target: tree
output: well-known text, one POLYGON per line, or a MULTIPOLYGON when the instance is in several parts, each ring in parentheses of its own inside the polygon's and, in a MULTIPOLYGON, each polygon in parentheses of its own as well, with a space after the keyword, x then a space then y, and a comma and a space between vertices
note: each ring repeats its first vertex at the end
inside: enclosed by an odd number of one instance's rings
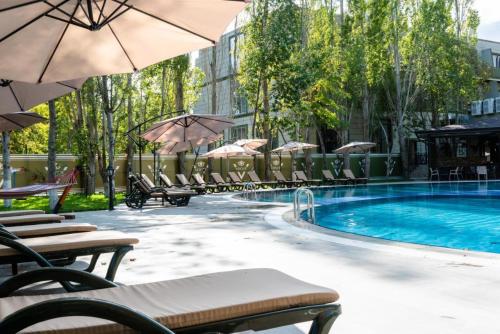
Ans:
MULTIPOLYGON (((56 180, 56 147, 57 125, 57 115, 55 99, 48 102, 49 110, 49 127, 48 150, 48 158, 47 162, 48 166, 47 174, 48 182, 54 183, 56 180)), ((50 201, 49 205, 50 209, 54 209, 57 201, 57 191, 51 190, 49 193, 50 201)))
POLYGON ((244 41, 240 50, 242 57, 239 81, 242 89, 252 105, 254 105, 254 121, 252 135, 256 136, 256 129, 260 133, 260 137, 268 139, 264 154, 265 172, 265 178, 269 180, 271 172, 270 168, 273 133, 272 129, 271 98, 274 81, 282 69, 282 65, 288 60, 299 39, 299 35, 296 30, 298 17, 295 3, 291 0, 260 0, 254 1, 249 11, 250 17, 249 21, 243 29, 244 41))

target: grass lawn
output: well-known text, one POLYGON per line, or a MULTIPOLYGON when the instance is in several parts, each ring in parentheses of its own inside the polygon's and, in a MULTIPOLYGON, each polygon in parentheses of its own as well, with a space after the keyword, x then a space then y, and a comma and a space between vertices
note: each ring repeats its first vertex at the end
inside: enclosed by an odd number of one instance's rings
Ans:
MULTIPOLYGON (((70 194, 66 199, 60 213, 69 212, 87 211, 106 210, 108 207, 108 199, 102 194, 97 194, 86 197, 86 196, 78 194, 70 194)), ((49 213, 49 200, 48 196, 33 196, 35 197, 30 197, 25 200, 13 200, 11 209, 7 209, 3 207, 3 201, 0 200, 0 211, 11 210, 19 210, 32 209, 43 210, 49 213)), ((116 193, 116 204, 123 202, 125 197, 125 193, 116 193)))

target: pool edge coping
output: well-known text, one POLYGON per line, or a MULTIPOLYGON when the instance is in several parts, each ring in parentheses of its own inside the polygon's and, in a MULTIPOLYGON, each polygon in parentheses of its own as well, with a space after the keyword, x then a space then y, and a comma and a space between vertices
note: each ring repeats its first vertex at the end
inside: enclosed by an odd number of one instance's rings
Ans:
POLYGON ((276 228, 303 237, 307 237, 340 245, 360 248, 422 258, 427 257, 438 260, 442 260, 451 262, 455 264, 470 265, 489 266, 493 265, 500 266, 500 254, 476 251, 462 250, 436 246, 408 243, 377 238, 342 232, 312 224, 303 220, 297 221, 293 220, 293 205, 288 203, 276 202, 264 202, 248 200, 242 198, 240 193, 228 195, 228 199, 235 202, 242 202, 256 204, 267 204, 271 206, 264 215, 264 221, 276 228))

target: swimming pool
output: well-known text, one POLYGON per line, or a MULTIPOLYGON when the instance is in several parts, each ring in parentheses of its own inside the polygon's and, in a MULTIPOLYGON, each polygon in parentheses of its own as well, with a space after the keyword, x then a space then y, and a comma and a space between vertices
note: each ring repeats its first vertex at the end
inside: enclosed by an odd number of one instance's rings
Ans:
MULTIPOLYGON (((320 206, 316 209, 316 224, 326 228, 349 233, 395 241, 467 250, 500 253, 500 182, 451 182, 447 183, 391 184, 360 187, 318 188, 313 190, 316 201, 320 206)), ((293 202, 293 191, 266 192, 258 193, 258 201, 293 202)))

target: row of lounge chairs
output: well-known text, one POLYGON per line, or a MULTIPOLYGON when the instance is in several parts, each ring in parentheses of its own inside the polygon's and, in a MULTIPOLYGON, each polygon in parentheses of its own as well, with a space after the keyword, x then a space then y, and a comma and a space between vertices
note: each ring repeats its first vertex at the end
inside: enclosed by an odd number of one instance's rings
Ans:
POLYGON ((200 195, 209 192, 241 191, 250 183, 258 189, 265 188, 288 188, 306 186, 312 186, 346 184, 351 184, 353 185, 367 183, 368 179, 355 177, 351 170, 345 168, 344 172, 345 178, 341 179, 335 178, 330 170, 322 170, 323 179, 309 179, 303 171, 294 171, 292 180, 287 180, 281 171, 272 171, 276 181, 262 181, 254 170, 247 173, 250 182, 243 181, 237 173, 233 172, 228 172, 229 180, 227 181, 218 173, 210 173, 214 183, 208 184, 199 173, 194 173, 192 176, 194 183, 189 182, 188 178, 183 174, 176 174, 178 184, 176 184, 164 173, 159 173, 160 186, 156 185, 146 174, 141 175, 133 174, 129 176, 132 185, 132 189, 126 197, 125 202, 130 208, 142 208, 149 199, 162 200, 162 206, 166 202, 176 206, 187 206, 192 196, 200 195))
MULTIPOLYGON (((281 171, 272 171, 276 181, 262 181, 255 171, 246 172, 250 182, 258 188, 267 188, 309 186, 316 186, 326 184, 362 184, 367 183, 368 179, 366 178, 355 177, 351 170, 347 169, 342 172, 344 172, 345 178, 335 178, 330 170, 322 170, 323 179, 308 179, 306 175, 303 171, 295 171, 293 180, 287 180, 281 171)), ((200 194, 207 192, 238 190, 242 190, 247 182, 242 179, 236 172, 228 172, 229 181, 225 181, 223 177, 218 173, 210 173, 214 182, 208 185, 200 174, 196 173, 192 175, 194 183, 190 183, 184 174, 177 174, 176 177, 181 185, 175 185, 165 174, 161 173, 159 175, 161 182, 169 189, 189 189, 197 191, 200 194)), ((147 176, 143 174, 143 177, 152 187, 154 184, 147 176)))
POLYGON ((6 211, 0 217, 0 265, 10 265, 14 276, 18 271, 18 263, 35 262, 44 267, 49 267, 55 265, 69 265, 74 263, 79 256, 92 256, 90 263, 86 269, 87 273, 93 271, 100 256, 106 253, 112 253, 113 257, 109 263, 106 275, 107 280, 113 280, 119 265, 124 255, 131 250, 138 240, 124 233, 109 231, 97 231, 97 227, 90 224, 70 222, 65 222, 66 218, 60 215, 43 213, 38 211, 6 211))
POLYGON ((63 234, 55 227, 67 224, 63 216, 47 215, 43 221, 43 213, 34 211, 26 212, 16 211, 11 214, 0 213, 3 224, 0 239, 0 263, 36 262, 43 268, 20 273, 0 283, 0 334, 22 333, 125 333, 125 326, 142 333, 206 333, 210 332, 229 333, 251 330, 264 330, 309 321, 313 321, 310 333, 327 334, 341 311, 337 293, 333 290, 303 282, 278 271, 270 269, 249 269, 224 272, 153 283, 126 286, 114 284, 116 269, 103 278, 90 274, 96 263, 96 255, 105 252, 115 252, 109 267, 117 267, 122 257, 138 240, 121 233, 96 231, 95 225, 79 224, 89 227, 88 231, 63 234), (72 263, 75 256, 94 255, 85 271, 56 267, 72 263), (34 238, 22 239, 7 229, 13 227, 36 230, 45 227, 44 237, 38 237, 38 232, 34 232, 34 238), (58 282, 62 289, 56 292, 35 291, 32 285, 47 281, 58 282), (23 295, 26 287, 30 287, 29 295, 23 295))

